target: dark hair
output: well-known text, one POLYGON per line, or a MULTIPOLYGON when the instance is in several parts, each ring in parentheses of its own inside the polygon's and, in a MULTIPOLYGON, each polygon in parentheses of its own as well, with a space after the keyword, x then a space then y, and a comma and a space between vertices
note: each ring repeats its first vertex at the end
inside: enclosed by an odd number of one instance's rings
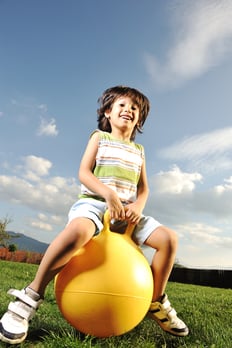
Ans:
POLYGON ((137 131, 142 134, 142 128, 145 121, 148 115, 150 108, 150 104, 148 98, 139 91, 133 88, 128 87, 124 86, 116 86, 105 90, 102 95, 98 100, 99 105, 99 109, 97 110, 98 116, 98 127, 99 129, 107 132, 111 132, 111 126, 109 120, 105 116, 105 111, 111 110, 112 106, 116 99, 122 96, 127 96, 131 98, 134 103, 138 106, 140 111, 139 116, 139 120, 138 125, 136 125, 133 131, 131 136, 131 140, 134 140, 137 131))

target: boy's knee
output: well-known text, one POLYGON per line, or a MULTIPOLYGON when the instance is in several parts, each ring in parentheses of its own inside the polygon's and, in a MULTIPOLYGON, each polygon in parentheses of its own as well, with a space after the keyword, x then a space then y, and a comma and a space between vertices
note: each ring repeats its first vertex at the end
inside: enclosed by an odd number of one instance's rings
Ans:
POLYGON ((176 250, 178 242, 178 238, 177 233, 173 230, 165 226, 160 226, 159 228, 154 231, 146 241, 145 244, 153 248, 158 249, 156 250, 163 249, 176 250))
POLYGON ((169 229, 169 237, 171 241, 176 242, 177 242, 178 238, 176 231, 175 231, 171 229, 169 229))
POLYGON ((93 236, 96 228, 94 223, 90 220, 85 218, 75 218, 67 225, 64 231, 64 237, 66 241, 66 243, 70 245, 70 247, 80 247, 88 242, 93 236))
POLYGON ((176 250, 178 245, 178 238, 177 234, 174 230, 168 229, 166 229, 166 247, 168 248, 169 252, 173 253, 177 251, 176 250))
POLYGON ((170 238, 171 242, 174 247, 177 247, 178 241, 178 236, 176 232, 172 230, 171 229, 171 234, 170 238))
POLYGON ((169 249, 174 250, 177 248, 178 241, 178 237, 176 232, 173 230, 169 228, 165 227, 163 227, 162 234, 163 232, 164 241, 166 245, 169 249))

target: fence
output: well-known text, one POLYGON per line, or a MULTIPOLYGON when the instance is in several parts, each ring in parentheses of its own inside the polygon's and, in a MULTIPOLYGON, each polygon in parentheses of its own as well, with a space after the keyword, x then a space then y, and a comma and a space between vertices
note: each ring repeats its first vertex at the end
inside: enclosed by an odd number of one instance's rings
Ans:
POLYGON ((208 286, 222 288, 232 288, 232 270, 205 270, 199 269, 179 268, 173 268, 169 280, 174 282, 178 282, 187 284, 191 284, 208 286))

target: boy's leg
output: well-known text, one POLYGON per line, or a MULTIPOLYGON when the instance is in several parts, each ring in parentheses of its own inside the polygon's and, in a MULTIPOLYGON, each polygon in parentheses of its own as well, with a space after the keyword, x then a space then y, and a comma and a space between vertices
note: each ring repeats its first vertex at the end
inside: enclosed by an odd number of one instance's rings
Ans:
POLYGON ((84 218, 76 218, 70 222, 67 226, 54 240, 48 248, 43 258, 36 274, 35 278, 28 287, 20 291, 16 290, 10 290, 10 294, 16 297, 15 302, 10 302, 7 312, 5 313, 0 321, 0 339, 6 343, 15 344, 20 343, 26 339, 28 328, 28 324, 34 315, 42 300, 47 285, 54 277, 66 264, 70 259, 75 251, 87 243, 91 239, 95 232, 96 228, 95 224, 90 219, 84 218))
POLYGON ((177 336, 186 336, 189 331, 184 322, 177 317, 176 311, 172 308, 167 296, 165 293, 166 286, 175 260, 177 245, 177 237, 175 232, 164 226, 158 226, 144 243, 156 250, 151 266, 154 280, 154 286, 153 301, 149 310, 149 316, 157 322, 163 330, 177 336))
POLYGON ((152 260, 151 267, 154 279, 154 286, 153 301, 156 301, 164 294, 169 277, 175 260, 178 241, 177 238, 176 233, 170 229, 164 226, 159 226, 161 227, 156 228, 154 232, 148 237, 144 244, 147 245, 156 250, 156 251, 152 260))
POLYGON ((33 281, 28 286, 38 293, 43 297, 47 285, 55 276, 65 266, 72 256, 74 252, 86 244, 93 236, 96 230, 96 226, 90 219, 86 218, 75 218, 70 222, 62 232, 58 235, 50 245, 47 250, 42 260, 35 277, 33 281))

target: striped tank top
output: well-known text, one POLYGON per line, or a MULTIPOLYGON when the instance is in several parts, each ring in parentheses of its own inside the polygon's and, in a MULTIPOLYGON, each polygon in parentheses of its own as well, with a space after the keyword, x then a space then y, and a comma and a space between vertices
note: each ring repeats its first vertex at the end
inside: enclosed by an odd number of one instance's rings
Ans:
MULTIPOLYGON (((117 193, 121 201, 129 203, 135 201, 137 196, 137 185, 139 180, 144 157, 144 149, 142 145, 131 142, 124 141, 113 138, 110 133, 97 130, 99 133, 99 144, 97 153, 95 166, 93 170, 94 175, 104 184, 108 186, 117 193)), ((102 199, 93 193, 85 186, 82 183, 80 198, 86 197, 90 197, 98 199, 102 199)))

